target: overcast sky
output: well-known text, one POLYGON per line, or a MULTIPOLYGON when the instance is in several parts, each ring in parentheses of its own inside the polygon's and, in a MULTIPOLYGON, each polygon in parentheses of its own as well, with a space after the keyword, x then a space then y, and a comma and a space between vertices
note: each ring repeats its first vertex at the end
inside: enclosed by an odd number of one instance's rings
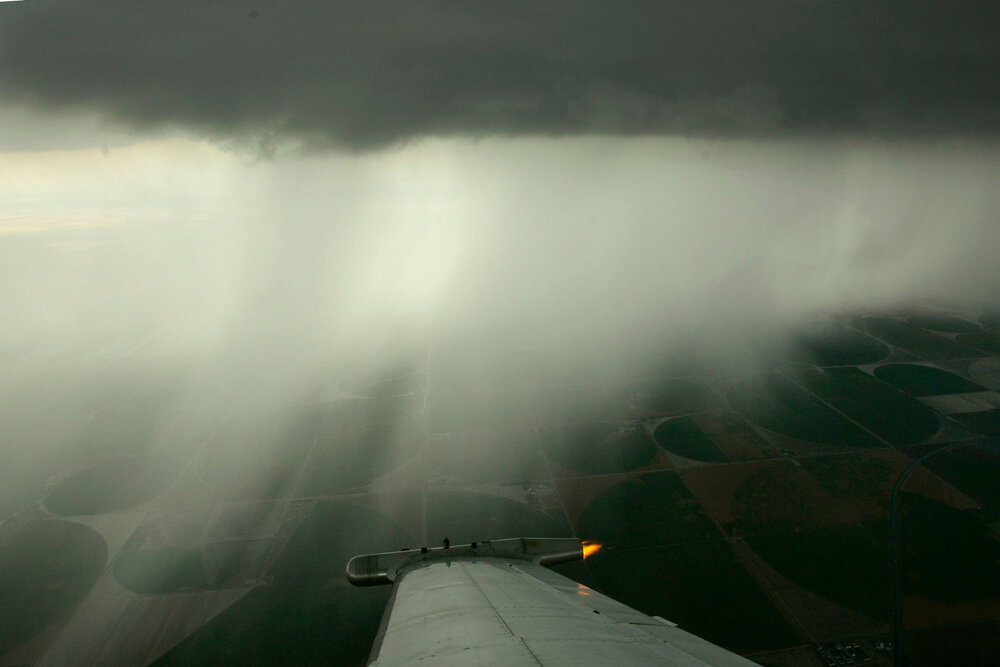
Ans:
POLYGON ((4 100, 101 112, 143 127, 172 123, 226 135, 296 135, 312 142, 366 149, 425 135, 610 134, 681 134, 766 137, 781 133, 854 133, 879 136, 995 135, 1000 127, 1000 39, 1000 15, 993 0, 730 0, 505 1, 501 2, 372 0, 364 2, 303 1, 262 3, 246 0, 142 2, 131 0, 33 0, 0 5, 0 93, 4 100))

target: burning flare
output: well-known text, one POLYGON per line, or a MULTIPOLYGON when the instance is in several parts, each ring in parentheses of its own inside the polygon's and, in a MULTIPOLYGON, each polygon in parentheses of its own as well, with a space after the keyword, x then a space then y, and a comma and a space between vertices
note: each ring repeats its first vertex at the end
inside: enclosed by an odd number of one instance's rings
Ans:
POLYGON ((603 545, 599 543, 585 541, 582 543, 583 553, 583 557, 588 558, 602 549, 603 545))

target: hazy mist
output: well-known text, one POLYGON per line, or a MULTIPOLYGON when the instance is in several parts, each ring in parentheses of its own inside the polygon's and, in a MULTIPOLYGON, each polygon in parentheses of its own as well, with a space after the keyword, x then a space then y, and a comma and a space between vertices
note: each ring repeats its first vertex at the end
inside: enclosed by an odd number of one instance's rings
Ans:
MULTIPOLYGON (((177 421, 163 416, 170 407, 228 405, 249 416, 288 403, 329 399, 334 388, 375 380, 400 368, 426 372, 466 350, 534 350, 618 382, 661 370, 650 360, 682 358, 719 366, 749 358, 764 343, 779 346, 792 326, 829 314, 893 308, 923 299, 989 300, 999 285, 994 250, 999 247, 1000 161, 993 145, 657 139, 495 140, 434 140, 368 156, 290 155, 262 161, 189 139, 176 138, 115 148, 4 154, 3 254, 2 349, 10 369, 3 386, 15 423, 61 395, 83 390, 99 356, 127 353, 115 372, 162 379, 173 391, 152 427, 177 421)), ((468 367, 465 383, 489 387, 495 370, 468 367)), ((5 437, 5 449, 21 453, 25 443, 5 437)), ((123 392, 144 391, 145 380, 123 392)))

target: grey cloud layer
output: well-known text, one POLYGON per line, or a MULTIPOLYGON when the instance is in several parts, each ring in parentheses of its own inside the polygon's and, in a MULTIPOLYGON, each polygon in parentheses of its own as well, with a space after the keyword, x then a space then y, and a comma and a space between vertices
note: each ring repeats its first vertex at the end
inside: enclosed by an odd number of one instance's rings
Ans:
POLYGON ((0 92, 5 98, 59 106, 79 106, 109 113, 139 125, 174 123, 226 134, 261 131, 287 133, 357 148, 376 147, 415 136, 459 134, 627 134, 769 135, 782 132, 843 132, 882 135, 997 134, 1000 129, 1000 45, 1000 11, 992 0, 960 2, 841 0, 793 0, 666 2, 659 0, 506 2, 298 1, 293 2, 82 0, 78 2, 33 1, 0 6, 0 92))

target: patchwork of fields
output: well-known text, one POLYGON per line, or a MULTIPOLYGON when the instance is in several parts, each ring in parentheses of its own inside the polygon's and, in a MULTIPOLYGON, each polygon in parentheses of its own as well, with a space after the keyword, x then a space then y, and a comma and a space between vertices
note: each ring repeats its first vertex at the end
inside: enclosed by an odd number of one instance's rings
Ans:
POLYGON ((851 641, 873 661, 885 661, 889 626, 889 498, 898 477, 917 457, 960 441, 910 476, 903 493, 905 627, 916 664, 960 663, 964 645, 998 641, 992 629, 1000 616, 1000 369, 996 314, 926 309, 826 320, 803 328, 779 354, 770 350, 738 373, 703 364, 650 362, 638 377, 616 349, 585 360, 557 349, 519 345, 506 350, 455 348, 437 341, 389 373, 351 372, 286 403, 249 414, 223 392, 210 401, 186 401, 193 378, 111 355, 94 356, 88 386, 62 386, 58 355, 31 363, 37 392, 8 402, 4 410, 27 453, 6 468, 0 501, 0 618, 18 620, 0 625, 0 665, 38 662, 191 664, 340 662, 363 665, 389 591, 350 588, 341 574, 346 561, 357 553, 513 536, 575 536, 604 545, 596 555, 559 571, 635 607, 768 665, 823 665, 823 646, 851 641), (30 452, 57 452, 41 463, 30 452))

